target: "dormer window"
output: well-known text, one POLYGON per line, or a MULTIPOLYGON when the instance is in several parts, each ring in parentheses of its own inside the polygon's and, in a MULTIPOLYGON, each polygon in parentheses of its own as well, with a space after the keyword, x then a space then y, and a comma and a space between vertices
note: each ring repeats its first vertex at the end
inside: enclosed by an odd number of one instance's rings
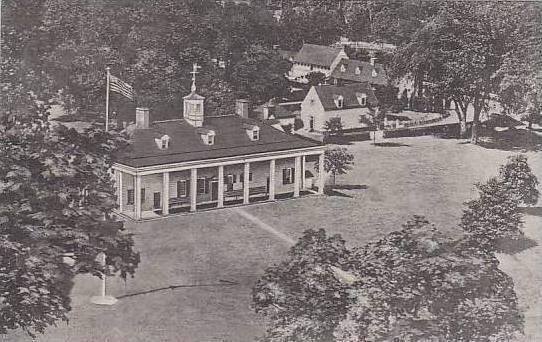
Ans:
POLYGON ((366 106, 367 104, 367 95, 364 93, 356 93, 356 97, 358 101, 358 103, 362 106, 366 106))
POLYGON ((373 69, 372 73, 372 77, 377 77, 378 75, 377 71, 375 70, 377 69, 373 69))
POLYGON ((342 109, 344 104, 344 100, 343 96, 339 95, 334 95, 334 100, 335 104, 338 109, 342 109))
POLYGON ((361 70, 360 67, 356 67, 355 72, 356 75, 360 75, 361 74, 361 70))
POLYGON ((260 129, 257 125, 247 124, 245 124, 244 127, 248 136, 249 137, 251 141, 258 141, 260 137, 259 131, 260 129))
POLYGON ((341 66, 340 71, 342 72, 346 72, 346 68, 344 64, 342 65, 341 66))
POLYGON ((215 138, 216 134, 214 130, 203 128, 201 128, 197 130, 197 132, 200 136, 202 140, 205 145, 214 145, 215 141, 215 138))
POLYGON ((160 150, 165 150, 169 148, 170 137, 167 135, 163 135, 161 138, 157 139, 155 139, 155 142, 160 150))

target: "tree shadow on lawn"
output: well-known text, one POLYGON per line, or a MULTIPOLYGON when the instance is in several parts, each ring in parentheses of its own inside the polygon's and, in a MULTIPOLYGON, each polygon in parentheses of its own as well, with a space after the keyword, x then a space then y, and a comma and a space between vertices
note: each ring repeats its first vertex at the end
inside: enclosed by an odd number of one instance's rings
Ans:
POLYGON ((509 128, 508 130, 499 132, 494 130, 484 129, 482 130, 478 145, 488 149, 495 149, 507 151, 542 151, 542 136, 532 131, 525 129, 521 129, 509 128))
POLYGON ((239 284, 233 281, 226 280, 220 279, 218 283, 201 284, 181 285, 172 285, 164 287, 147 290, 128 294, 116 297, 119 299, 127 298, 142 295, 158 292, 166 290, 172 290, 180 288, 188 288, 207 287, 211 287, 234 286, 239 284))
POLYGON ((521 236, 521 237, 514 239, 507 238, 499 239, 496 244, 496 249, 498 252, 510 255, 513 255, 534 247, 538 246, 538 242, 525 236, 521 236))
POLYGON ((372 145, 379 147, 410 147, 411 145, 400 143, 388 142, 385 142, 381 143, 375 143, 372 145))
POLYGON ((542 207, 521 207, 520 209, 523 214, 534 216, 538 216, 542 217, 542 207))
POLYGON ((338 184, 336 185, 332 185, 328 186, 324 189, 324 193, 328 196, 333 196, 349 198, 353 198, 353 196, 344 193, 336 190, 363 190, 368 189, 368 185, 362 185, 342 184, 338 184))

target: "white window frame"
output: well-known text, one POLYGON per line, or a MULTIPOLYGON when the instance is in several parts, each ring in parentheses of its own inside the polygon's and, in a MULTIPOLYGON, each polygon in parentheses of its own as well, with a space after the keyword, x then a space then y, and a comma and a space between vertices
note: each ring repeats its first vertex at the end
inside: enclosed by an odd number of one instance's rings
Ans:
POLYGON ((283 169, 283 174, 285 170, 287 172, 287 176, 283 178, 283 185, 287 185, 292 184, 294 183, 294 179, 295 175, 294 174, 295 172, 293 167, 288 167, 283 169))
POLYGON ((358 67, 356 67, 355 72, 356 75, 360 75, 361 73, 361 69, 358 67))
POLYGON ((210 145, 214 145, 215 136, 213 135, 209 135, 211 134, 207 135, 207 144, 210 145))
POLYGON ((188 192, 187 181, 185 180, 178 180, 177 183, 177 196, 183 198, 188 196, 188 192), (184 193, 180 194, 179 187, 179 183, 183 183, 184 185, 184 193))
POLYGON ((252 132, 252 140, 255 141, 259 140, 260 135, 259 134, 259 129, 254 129, 252 132))
POLYGON ((206 190, 207 190, 206 179, 207 178, 201 177, 197 179, 196 193, 199 195, 202 195, 207 193, 206 190), (203 192, 200 192, 200 186, 199 188, 200 182, 201 181, 203 181, 203 192))

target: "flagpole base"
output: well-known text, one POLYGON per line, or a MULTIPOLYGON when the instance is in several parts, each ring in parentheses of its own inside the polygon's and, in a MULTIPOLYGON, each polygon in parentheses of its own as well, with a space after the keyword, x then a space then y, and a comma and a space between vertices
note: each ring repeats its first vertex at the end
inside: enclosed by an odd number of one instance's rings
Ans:
POLYGON ((110 296, 94 296, 90 298, 90 302, 97 305, 102 305, 111 306, 117 303, 118 301, 119 300, 114 297, 110 296))

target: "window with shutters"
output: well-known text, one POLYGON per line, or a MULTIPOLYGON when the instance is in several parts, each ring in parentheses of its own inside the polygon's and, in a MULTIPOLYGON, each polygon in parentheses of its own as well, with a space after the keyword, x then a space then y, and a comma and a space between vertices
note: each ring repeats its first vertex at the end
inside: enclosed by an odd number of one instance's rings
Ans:
POLYGON ((178 198, 182 197, 186 197, 188 194, 187 180, 182 180, 177 182, 177 196, 178 198))
POLYGON ((208 193, 207 188, 207 183, 205 178, 198 178, 197 183, 197 194, 203 194, 208 193))
POLYGON ((141 203, 145 203, 145 188, 141 188, 141 203))
POLYGON ((294 180, 295 168, 284 168, 283 171, 283 185, 292 184, 294 183, 294 180))

